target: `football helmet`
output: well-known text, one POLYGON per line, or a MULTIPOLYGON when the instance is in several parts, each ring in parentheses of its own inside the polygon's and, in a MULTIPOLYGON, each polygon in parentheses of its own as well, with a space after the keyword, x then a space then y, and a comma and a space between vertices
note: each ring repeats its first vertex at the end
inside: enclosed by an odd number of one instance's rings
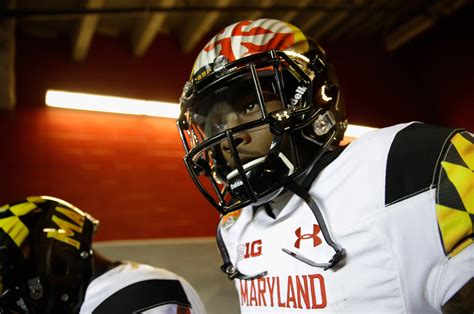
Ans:
POLYGON ((343 137, 347 124, 344 105, 333 69, 327 61, 325 52, 314 41, 308 40, 301 30, 288 23, 272 19, 259 19, 252 21, 243 21, 230 25, 213 37, 199 54, 196 60, 189 80, 185 84, 180 100, 181 112, 177 124, 186 154, 184 158, 187 169, 198 188, 211 204, 224 214, 251 204, 258 205, 268 202, 281 192, 287 184, 297 179, 316 162, 325 150, 337 145, 343 137))
POLYGON ((92 244, 93 235, 98 225, 98 221, 67 202, 56 198, 44 196, 27 197, 27 199, 0 207, 0 277, 1 281, 0 290, 0 303, 1 313, 78 313, 84 298, 85 292, 93 273, 92 244))

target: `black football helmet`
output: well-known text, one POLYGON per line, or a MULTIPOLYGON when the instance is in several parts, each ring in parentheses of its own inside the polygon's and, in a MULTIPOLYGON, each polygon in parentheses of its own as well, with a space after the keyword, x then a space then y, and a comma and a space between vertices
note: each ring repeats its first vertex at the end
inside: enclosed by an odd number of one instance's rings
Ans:
POLYGON ((344 105, 333 69, 326 59, 325 52, 293 25, 274 19, 260 19, 253 21, 243 21, 229 26, 212 38, 197 57, 190 79, 185 85, 180 99, 181 113, 177 123, 186 154, 184 158, 187 169, 198 188, 211 204, 223 214, 236 210, 250 204, 257 205, 266 203, 281 192, 285 185, 301 176, 329 147, 336 146, 343 137, 347 124, 344 105))
POLYGON ((85 292, 93 273, 92 246, 93 235, 98 225, 98 221, 67 202, 53 197, 41 196, 32 197, 0 207, 0 277, 1 281, 0 290, 0 313, 78 313, 84 298, 85 292))

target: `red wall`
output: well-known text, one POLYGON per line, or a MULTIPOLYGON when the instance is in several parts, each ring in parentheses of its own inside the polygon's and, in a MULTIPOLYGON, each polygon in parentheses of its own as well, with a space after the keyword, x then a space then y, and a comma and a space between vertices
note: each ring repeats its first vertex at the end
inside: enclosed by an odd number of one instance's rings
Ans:
POLYGON ((19 110, 10 116, 2 115, 0 119, 0 128, 2 148, 0 159, 1 186, 0 193, 2 203, 29 195, 52 195, 62 198, 91 213, 103 222, 97 234, 98 239, 118 239, 193 236, 207 236, 213 234, 217 216, 214 211, 210 210, 188 177, 182 162, 182 150, 173 120, 136 116, 114 115, 57 109, 30 108, 19 110))
POLYGON ((196 189, 187 174, 182 161, 183 149, 173 120, 149 117, 76 111, 44 107, 44 96, 48 88, 70 90, 176 102, 194 58, 182 54, 177 45, 170 37, 159 37, 146 56, 139 59, 131 57, 124 43, 111 38, 98 37, 94 40, 88 57, 84 62, 78 63, 70 61, 68 49, 61 40, 41 40, 25 37, 20 34, 17 40, 17 94, 18 102, 15 112, 0 112, 0 141, 1 145, 0 164, 0 203, 4 203, 30 195, 52 195, 62 198, 91 213, 102 221, 97 236, 98 240, 199 236, 213 236, 218 215, 207 204, 196 189))
MULTIPOLYGON (((102 221, 97 236, 98 240, 200 236, 213 236, 218 215, 203 199, 188 177, 182 162, 183 150, 173 121, 167 119, 44 108, 45 89, 52 88, 176 102, 193 62, 193 54, 183 54, 174 40, 167 36, 159 36, 145 56, 138 59, 131 56, 126 43, 119 40, 96 36, 86 60, 80 63, 72 62, 66 40, 42 40, 25 37, 19 32, 17 40, 17 106, 14 112, 0 112, 0 204, 30 195, 51 195, 63 198, 94 215, 102 221)), ((347 109, 351 122, 381 127, 400 122, 415 120, 474 129, 472 97, 472 45, 463 35, 447 36, 452 30, 463 26, 456 20, 444 22, 394 54, 387 54, 378 42, 347 42, 336 45, 328 43, 326 48, 338 71, 348 104, 347 109)))

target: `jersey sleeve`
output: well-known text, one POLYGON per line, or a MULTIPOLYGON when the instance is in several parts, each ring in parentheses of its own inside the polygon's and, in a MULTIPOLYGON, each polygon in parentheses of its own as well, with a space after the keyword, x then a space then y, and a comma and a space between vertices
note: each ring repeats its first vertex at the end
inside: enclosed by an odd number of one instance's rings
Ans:
MULTIPOLYGON (((472 133, 463 130, 417 123, 413 123, 398 132, 391 145, 386 166, 385 205, 390 206, 409 201, 418 195, 430 193, 430 202, 426 204, 426 221, 420 222, 420 227, 431 225, 424 235, 429 239, 430 251, 423 250, 424 254, 431 254, 417 259, 409 259, 418 264, 419 268, 418 273, 411 273, 410 278, 418 277, 423 279, 424 295, 433 308, 441 312, 441 306, 445 303, 474 276, 473 218, 474 214, 474 137, 472 133)), ((420 229, 413 232, 425 232, 420 229)), ((407 258, 414 257, 413 253, 407 258)))
POLYGON ((446 257, 444 261, 436 265, 430 273, 429 282, 427 286, 427 296, 434 306, 440 306, 444 304, 474 276, 474 251, 473 238, 474 206, 474 134, 463 130, 451 137, 441 158, 437 170, 437 178, 436 203, 435 207, 437 221, 439 229, 440 241, 446 257))
POLYGON ((81 307, 80 313, 88 314, 117 313, 172 313, 205 314, 206 312, 199 296, 192 286, 185 279, 174 273, 164 269, 133 262, 124 262, 91 281, 87 289, 84 302, 81 307))
POLYGON ((192 313, 193 314, 206 314, 206 311, 202 301, 200 297, 196 291, 190 283, 183 278, 180 277, 180 281, 191 305, 192 313))

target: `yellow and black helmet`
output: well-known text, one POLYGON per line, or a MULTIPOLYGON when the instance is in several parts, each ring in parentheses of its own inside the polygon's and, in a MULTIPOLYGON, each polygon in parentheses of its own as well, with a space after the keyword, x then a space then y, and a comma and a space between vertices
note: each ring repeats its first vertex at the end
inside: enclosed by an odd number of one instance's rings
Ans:
POLYGON ((33 196, 20 201, 11 203, 0 207, 0 307, 6 313, 78 313, 84 297, 87 286, 92 276, 93 271, 92 250, 92 241, 94 233, 98 225, 98 221, 88 214, 80 210, 71 204, 57 198, 44 196, 33 196))

